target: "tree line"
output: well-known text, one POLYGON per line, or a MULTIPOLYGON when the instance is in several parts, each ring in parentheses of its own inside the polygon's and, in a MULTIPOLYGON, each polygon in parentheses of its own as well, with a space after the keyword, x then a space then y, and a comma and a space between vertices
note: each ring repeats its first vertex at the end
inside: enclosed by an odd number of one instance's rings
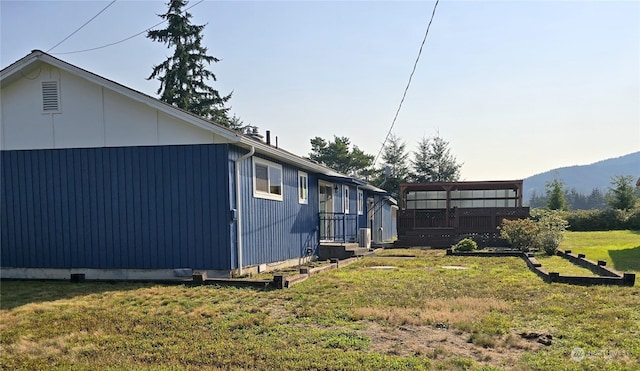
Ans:
POLYGON ((545 194, 539 195, 534 191, 529 201, 530 208, 546 208, 552 210, 604 210, 608 208, 622 210, 629 210, 635 207, 640 197, 640 188, 633 185, 634 177, 629 175, 620 175, 612 177, 609 188, 606 193, 596 188, 589 195, 585 195, 578 192, 574 188, 567 190, 563 181, 556 178, 545 184, 545 194))
POLYGON ((391 133, 382 151, 382 164, 378 165, 374 164, 375 157, 362 151, 358 146, 352 145, 349 138, 336 136, 331 141, 317 136, 310 140, 311 146, 311 151, 308 156, 309 159, 348 175, 365 180, 387 191, 391 194, 397 196, 400 184, 408 182, 448 182, 459 181, 462 164, 458 163, 449 146, 449 142, 438 135, 431 137, 424 137, 418 141, 417 149, 412 152, 407 151, 405 141, 391 133))

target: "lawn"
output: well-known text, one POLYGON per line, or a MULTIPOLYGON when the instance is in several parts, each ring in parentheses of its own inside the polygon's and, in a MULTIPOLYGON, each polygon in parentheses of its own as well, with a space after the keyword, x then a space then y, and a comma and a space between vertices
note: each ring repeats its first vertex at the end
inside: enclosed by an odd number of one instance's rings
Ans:
MULTIPOLYGON (((261 290, 227 287, 88 282, 80 284, 65 282, 2 282, 0 309, 0 369, 262 369, 307 370, 454 369, 575 370, 637 370, 640 366, 640 291, 638 283, 635 287, 588 287, 544 282, 528 269, 521 258, 448 257, 442 250, 385 250, 346 267, 316 275, 286 290, 261 290), (547 346, 537 341, 549 339, 552 343, 547 346)), ((631 258, 636 260, 640 243, 615 242, 627 232, 609 232, 608 246, 616 251, 632 249, 631 258)), ((568 237, 564 244, 580 239, 580 233, 568 237)), ((584 249, 599 250, 598 246, 590 245, 584 249)))
POLYGON ((587 259, 594 261, 602 260, 606 261, 608 266, 612 266, 619 271, 632 271, 640 273, 640 231, 600 231, 596 232, 565 232, 565 239, 561 244, 560 248, 564 250, 570 250, 575 253, 581 253, 585 254, 587 259))

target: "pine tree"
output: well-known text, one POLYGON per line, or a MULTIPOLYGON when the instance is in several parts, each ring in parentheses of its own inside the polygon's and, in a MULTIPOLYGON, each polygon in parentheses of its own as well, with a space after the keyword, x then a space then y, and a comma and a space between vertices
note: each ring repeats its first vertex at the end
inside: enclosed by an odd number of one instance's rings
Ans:
POLYGON ((455 157, 451 152, 448 142, 438 135, 432 138, 423 138, 418 144, 418 149, 414 154, 414 159, 412 162, 414 173, 413 178, 418 182, 454 182, 459 180, 460 176, 460 169, 462 165, 458 163, 455 157))
POLYGON ((209 80, 216 81, 216 76, 204 66, 220 60, 207 54, 207 48, 202 45, 202 31, 206 25, 193 25, 190 20, 191 16, 184 8, 189 1, 183 0, 169 0, 167 13, 158 16, 168 21, 165 29, 148 31, 147 36, 151 40, 160 42, 173 49, 174 53, 161 64, 154 66, 153 71, 148 79, 159 79, 160 87, 157 92, 161 100, 221 125, 228 127, 231 125, 225 103, 231 98, 231 94, 222 97, 218 91, 208 84, 209 80))
POLYGON ((309 159, 315 161, 346 175, 351 175, 366 179, 371 175, 374 156, 365 153, 356 146, 351 147, 350 138, 334 136, 334 141, 327 141, 320 137, 315 137, 310 140, 312 149, 309 155, 309 159))
POLYGON ((627 210, 631 209, 635 206, 637 199, 633 185, 634 177, 619 175, 612 177, 611 182, 612 187, 610 187, 608 200, 608 204, 614 209, 627 210))
POLYGON ((386 165, 381 169, 379 170, 380 174, 378 181, 381 188, 396 196, 398 195, 400 184, 408 181, 410 173, 407 163, 409 154, 406 151, 406 143, 393 134, 391 134, 384 148, 382 158, 386 165), (387 165, 390 169, 390 174, 386 178, 384 173, 387 165))
POLYGON ((411 162, 413 169, 413 173, 412 177, 415 182, 421 183, 428 182, 432 181, 429 175, 429 170, 431 166, 430 161, 430 138, 424 137, 418 142, 418 146, 416 151, 414 151, 414 158, 411 162))
POLYGON ((564 183, 556 178, 551 182, 546 182, 547 194, 547 205, 546 205, 549 210, 567 210, 567 203, 565 198, 564 189, 564 183))

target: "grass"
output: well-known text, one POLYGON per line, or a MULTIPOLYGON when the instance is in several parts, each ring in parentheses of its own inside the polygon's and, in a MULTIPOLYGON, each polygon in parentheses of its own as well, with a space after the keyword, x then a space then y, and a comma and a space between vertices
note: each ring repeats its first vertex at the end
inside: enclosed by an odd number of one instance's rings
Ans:
POLYGON ((541 263, 543 268, 550 272, 559 272, 563 276, 599 276, 588 269, 574 264, 567 259, 563 258, 559 256, 549 256, 545 254, 542 254, 535 257, 541 263))
MULTIPOLYGON (((0 292, 0 369, 174 369, 399 370, 440 369, 444 370, 493 369, 538 370, 632 370, 640 368, 640 287, 575 286, 545 283, 529 270, 520 258, 451 257, 440 250, 386 250, 341 269, 318 274, 287 290, 260 290, 228 287, 110 283, 27 282, 3 281, 0 292), (537 333, 553 336, 553 344, 548 347, 522 337, 521 333, 537 333), (588 356, 581 362, 571 360, 571 350, 580 347, 588 356), (380 265, 396 267, 388 270, 371 269, 380 265), (448 266, 463 266, 464 270, 445 269, 448 266)), ((611 251, 631 250, 631 260, 638 259, 637 250, 625 242, 628 232, 609 232, 606 240, 611 251)), ((579 239, 580 234, 568 237, 565 244, 579 239)), ((593 251, 602 250, 596 245, 583 247, 593 251)))
POLYGON ((593 261, 602 260, 606 261, 608 266, 613 266, 616 270, 640 272, 640 231, 600 231, 596 232, 565 232, 565 238, 559 247, 564 250, 570 250, 575 253, 582 253, 586 255, 586 258, 593 261))

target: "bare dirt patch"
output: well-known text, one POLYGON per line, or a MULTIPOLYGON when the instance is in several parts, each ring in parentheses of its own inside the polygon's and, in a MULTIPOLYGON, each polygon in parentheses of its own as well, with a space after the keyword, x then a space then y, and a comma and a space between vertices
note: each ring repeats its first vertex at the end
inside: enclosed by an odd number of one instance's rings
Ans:
POLYGON ((364 330, 359 332, 371 339, 370 347, 371 351, 401 356, 424 355, 431 359, 444 360, 451 357, 461 357, 473 359, 481 365, 505 367, 516 367, 519 359, 524 352, 533 352, 545 346, 541 344, 524 338, 516 334, 511 334, 499 337, 496 346, 491 348, 480 347, 471 343, 469 334, 449 329, 443 326, 413 326, 409 325, 388 327, 374 322, 369 322, 364 330))

